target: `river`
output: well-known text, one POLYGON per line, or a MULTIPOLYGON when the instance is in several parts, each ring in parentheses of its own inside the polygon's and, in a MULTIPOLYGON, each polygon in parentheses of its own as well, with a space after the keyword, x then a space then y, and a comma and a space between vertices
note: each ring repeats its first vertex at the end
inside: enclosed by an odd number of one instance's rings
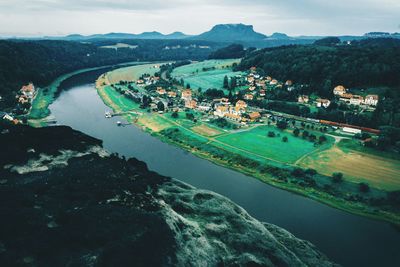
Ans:
POLYGON ((90 135, 103 140, 104 148, 111 152, 116 152, 127 157, 134 157, 147 163, 150 169, 163 175, 173 177, 199 188, 211 190, 227 197, 245 209, 254 217, 261 221, 272 223, 284 228, 300 238, 310 241, 315 245, 332 260, 344 266, 400 266, 400 231, 390 224, 347 213, 330 207, 309 199, 265 184, 253 178, 196 157, 174 146, 162 142, 158 139, 132 125, 117 127, 116 121, 124 119, 120 118, 105 119, 104 114, 105 110, 109 110, 98 96, 94 86, 94 80, 99 76, 98 71, 75 76, 62 83, 63 90, 59 96, 49 108, 59 124, 66 125, 90 135))

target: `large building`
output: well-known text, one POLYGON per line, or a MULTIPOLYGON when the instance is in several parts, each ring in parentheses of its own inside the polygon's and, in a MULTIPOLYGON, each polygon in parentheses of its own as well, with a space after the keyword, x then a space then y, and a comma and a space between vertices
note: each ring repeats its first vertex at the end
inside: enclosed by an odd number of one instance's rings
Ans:
POLYGON ((346 88, 344 86, 340 85, 338 86, 336 86, 333 90, 333 94, 336 95, 341 96, 347 92, 346 88))

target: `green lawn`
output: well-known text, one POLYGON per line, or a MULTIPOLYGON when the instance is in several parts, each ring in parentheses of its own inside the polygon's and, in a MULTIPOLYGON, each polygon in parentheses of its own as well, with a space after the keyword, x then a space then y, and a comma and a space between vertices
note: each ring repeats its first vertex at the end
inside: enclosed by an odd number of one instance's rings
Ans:
POLYGON ((211 88, 223 89, 223 82, 224 76, 232 77, 236 75, 242 74, 242 72, 233 72, 230 66, 234 63, 240 62, 237 60, 228 59, 230 60, 209 60, 179 67, 174 70, 171 75, 178 80, 183 79, 185 83, 185 85, 190 84, 191 88, 194 89, 202 88, 204 90, 211 88), (203 68, 211 68, 216 67, 213 70, 203 71, 203 68))
POLYGON ((114 103, 123 111, 126 111, 139 108, 139 104, 121 94, 115 90, 110 86, 106 86, 104 89, 107 95, 112 101, 114 103))
POLYGON ((316 149, 311 142, 295 137, 289 133, 282 132, 273 126, 261 126, 251 130, 223 136, 216 138, 217 140, 237 148, 237 149, 227 146, 222 146, 227 150, 238 153, 241 150, 247 151, 264 157, 283 162, 289 163, 293 163, 304 155, 311 152, 316 149), (277 134, 280 133, 280 137, 277 136, 272 138, 267 136, 267 131, 273 131, 277 134), (288 136, 288 142, 282 142, 282 136, 288 136))

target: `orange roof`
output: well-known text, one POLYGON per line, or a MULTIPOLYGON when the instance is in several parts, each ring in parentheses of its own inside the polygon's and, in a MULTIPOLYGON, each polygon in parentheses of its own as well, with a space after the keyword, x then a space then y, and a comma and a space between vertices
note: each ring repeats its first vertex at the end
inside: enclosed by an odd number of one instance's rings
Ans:
POLYGON ((253 112, 249 114, 250 119, 255 119, 261 117, 261 114, 258 112, 253 112))

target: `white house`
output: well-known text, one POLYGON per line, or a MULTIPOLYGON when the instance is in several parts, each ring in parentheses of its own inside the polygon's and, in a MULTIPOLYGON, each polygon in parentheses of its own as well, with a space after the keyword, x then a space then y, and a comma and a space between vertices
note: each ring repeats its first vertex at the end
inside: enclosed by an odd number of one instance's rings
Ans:
POLYGON ((368 105, 375 106, 378 104, 379 99, 378 95, 367 95, 364 100, 364 104, 368 105))

